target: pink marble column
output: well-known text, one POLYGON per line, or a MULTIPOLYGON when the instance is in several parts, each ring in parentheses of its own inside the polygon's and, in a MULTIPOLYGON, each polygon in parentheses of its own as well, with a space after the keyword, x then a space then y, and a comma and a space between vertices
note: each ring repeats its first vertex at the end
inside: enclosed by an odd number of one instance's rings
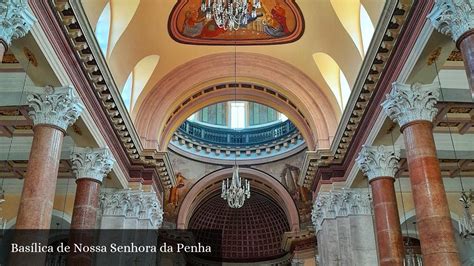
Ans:
POLYGON ((439 88, 437 84, 424 85, 418 84, 408 85, 394 82, 392 91, 383 104, 384 109, 390 118, 400 124, 404 139, 413 197, 415 205, 416 215, 424 265, 460 265, 459 255, 456 245, 446 194, 443 183, 432 130, 433 126, 432 121, 438 112, 435 105, 439 96, 439 88))
POLYGON ((71 224, 71 229, 96 229, 96 214, 99 207, 99 200, 100 186, 104 177, 111 171, 114 161, 110 152, 108 149, 76 148, 71 157, 72 167, 77 179, 76 183, 77 185, 72 219, 71 224))
POLYGON ((455 41, 458 48, 462 53, 467 76, 469 83, 473 100, 474 98, 474 28, 474 9, 472 6, 472 2, 468 1, 444 0, 436 0, 432 11, 427 17, 431 20, 433 26, 440 32, 449 36, 455 41))
POLYGON ((60 157, 61 150, 64 134, 68 126, 76 121, 83 109, 78 98, 74 94, 73 89, 68 87, 55 88, 51 87, 46 87, 43 92, 28 94, 28 100, 29 104, 32 109, 29 114, 34 123, 34 136, 28 164, 26 176, 24 182, 16 224, 16 229, 49 229, 50 225, 60 157))
POLYGON ((34 136, 21 198, 16 224, 16 229, 48 229, 50 225, 58 171, 61 149, 64 135, 64 131, 54 126, 46 125, 38 125, 34 127, 34 136))
MULTIPOLYGON (((97 213, 99 206, 99 198, 100 188, 103 178, 111 171, 114 161, 110 152, 108 149, 76 148, 71 156, 72 168, 77 178, 76 183, 77 184, 71 226, 71 230, 69 242, 71 246, 75 244, 82 244, 86 246, 94 245, 95 233, 92 229, 96 229, 97 213)), ((88 253, 71 253, 68 259, 68 265, 92 265, 92 254, 88 253)))
POLYGON ((372 189, 374 211, 379 263, 379 265, 388 266, 394 266, 403 265, 404 259, 404 252, 403 239, 401 230, 394 184, 395 179, 394 177, 398 169, 399 158, 393 149, 382 146, 375 147, 363 146, 359 156, 356 161, 361 169, 368 178, 372 189))
POLYGON ((457 45, 460 50, 462 54, 465 68, 471 91, 472 98, 474 99, 474 29, 473 31, 472 29, 467 32, 463 34, 459 40, 458 39, 457 45))

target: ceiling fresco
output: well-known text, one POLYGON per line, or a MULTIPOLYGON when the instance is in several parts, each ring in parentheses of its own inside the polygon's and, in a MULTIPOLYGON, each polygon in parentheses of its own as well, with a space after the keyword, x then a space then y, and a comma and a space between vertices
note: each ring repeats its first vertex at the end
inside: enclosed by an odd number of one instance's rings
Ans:
POLYGON ((238 30, 234 31, 218 27, 214 19, 206 19, 206 15, 200 8, 201 0, 178 0, 170 15, 168 26, 170 36, 176 41, 181 43, 203 45, 246 45, 279 44, 293 42, 299 39, 303 33, 304 29, 304 20, 300 10, 294 0, 261 0, 261 8, 257 8, 257 17, 249 20, 247 25, 242 25, 238 30))

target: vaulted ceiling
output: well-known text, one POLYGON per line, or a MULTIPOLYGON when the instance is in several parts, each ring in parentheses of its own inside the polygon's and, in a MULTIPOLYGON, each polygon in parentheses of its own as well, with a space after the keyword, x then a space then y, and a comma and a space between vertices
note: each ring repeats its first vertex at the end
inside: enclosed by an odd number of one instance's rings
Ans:
MULTIPOLYGON (((81 2, 92 29, 96 30, 100 18, 105 9, 110 8, 110 25, 108 39, 108 46, 105 57, 119 89, 123 88, 131 72, 144 65, 142 59, 152 57, 157 60, 146 65, 149 78, 142 82, 139 95, 134 96, 137 101, 131 113, 134 118, 141 107, 143 100, 149 92, 160 88, 155 87, 163 78, 179 66, 185 65, 190 61, 205 56, 228 52, 236 52, 255 53, 276 58, 296 68, 313 81, 323 92, 338 118, 341 113, 338 96, 330 86, 339 85, 339 73, 333 71, 340 69, 347 79, 349 87, 353 85, 362 63, 366 47, 362 47, 363 38, 361 28, 361 4, 370 18, 371 26, 376 25, 385 4, 385 0, 300 0, 294 1, 301 11, 304 18, 304 32, 298 41, 285 44, 269 45, 223 46, 182 44, 175 41, 169 34, 168 21, 177 0, 130 0, 126 1, 112 0, 82 0, 81 2), (324 60, 316 63, 317 54, 323 55, 324 60)), ((278 1, 289 1, 287 0, 261 0, 268 5, 273 5, 278 1)))

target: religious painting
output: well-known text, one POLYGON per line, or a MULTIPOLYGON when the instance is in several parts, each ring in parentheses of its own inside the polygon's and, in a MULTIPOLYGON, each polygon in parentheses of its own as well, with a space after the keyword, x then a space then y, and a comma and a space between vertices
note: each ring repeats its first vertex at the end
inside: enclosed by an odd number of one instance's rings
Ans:
POLYGON ((281 181, 283 185, 288 191, 293 199, 298 209, 300 216, 300 221, 303 225, 312 223, 311 222, 312 198, 311 193, 306 187, 298 185, 298 180, 300 173, 300 169, 297 167, 292 165, 286 164, 281 174, 281 181))
POLYGON ((189 180, 182 175, 179 171, 176 175, 176 185, 170 188, 165 194, 165 198, 164 211, 167 217, 173 219, 177 217, 179 206, 189 189, 189 180))
MULTIPOLYGON (((255 13, 245 18, 247 24, 241 23, 237 30, 226 29, 219 26, 213 16, 206 16, 206 12, 201 9, 202 0, 178 0, 170 15, 168 26, 169 32, 171 37, 178 42, 187 44, 208 45, 247 45, 278 44, 294 42, 300 38, 304 30, 304 20, 301 12, 294 0, 260 0, 260 6, 255 9, 255 13)), ((254 0, 249 0, 250 4, 254 0)))

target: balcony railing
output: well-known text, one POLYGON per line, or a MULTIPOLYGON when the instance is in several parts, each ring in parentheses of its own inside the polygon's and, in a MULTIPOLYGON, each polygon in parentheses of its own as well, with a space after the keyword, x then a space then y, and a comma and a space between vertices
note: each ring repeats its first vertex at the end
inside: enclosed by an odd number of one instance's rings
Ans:
POLYGON ((290 136, 297 132, 297 128, 295 126, 289 119, 283 122, 261 127, 241 129, 219 128, 204 125, 196 122, 186 121, 179 127, 178 132, 189 137, 189 138, 211 144, 226 146, 251 146, 263 144, 279 140, 290 136))

